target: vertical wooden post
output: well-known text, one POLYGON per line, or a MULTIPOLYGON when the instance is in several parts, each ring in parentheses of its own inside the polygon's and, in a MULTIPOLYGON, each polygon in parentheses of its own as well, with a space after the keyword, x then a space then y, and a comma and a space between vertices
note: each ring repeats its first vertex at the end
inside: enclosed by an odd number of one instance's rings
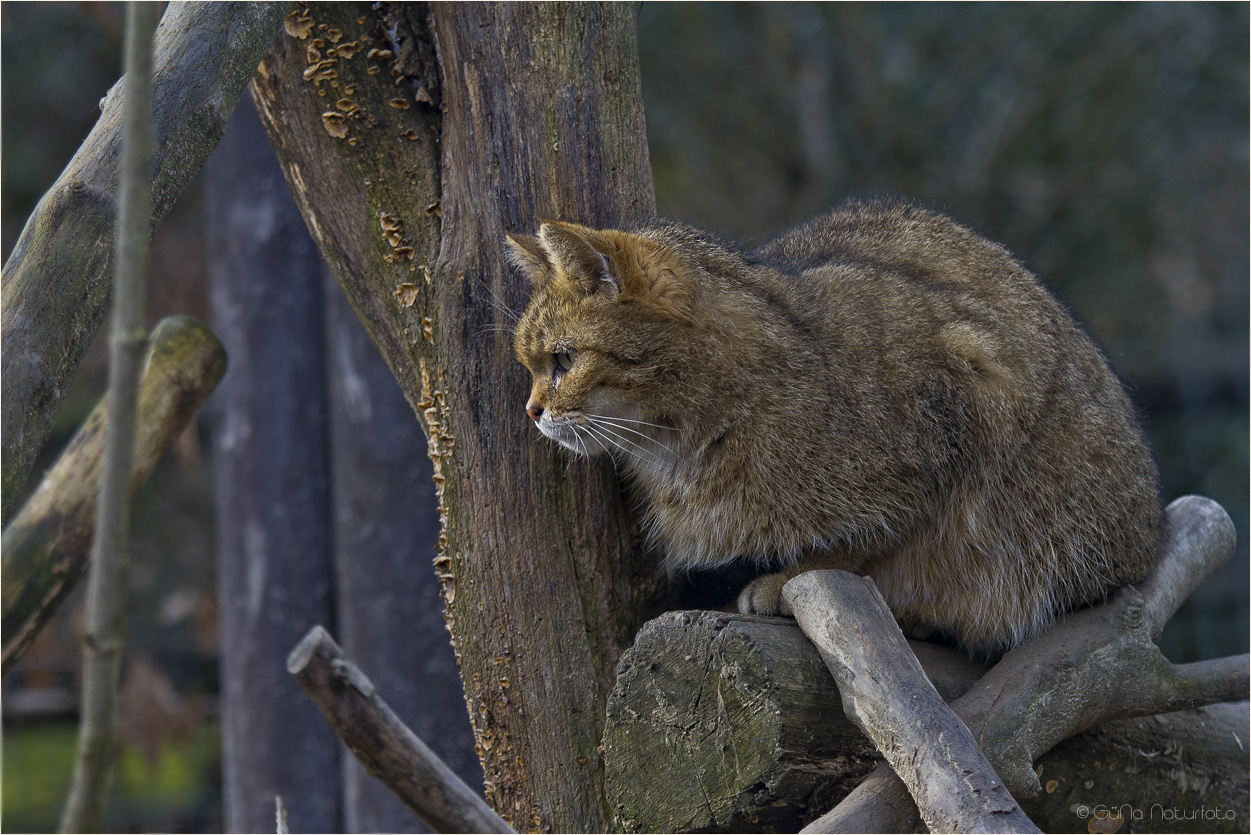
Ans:
POLYGON ((212 322, 230 358, 230 369, 213 401, 221 417, 214 436, 219 582, 222 631, 222 727, 226 828, 238 832, 272 831, 276 796, 283 797, 292 831, 342 831, 339 744, 332 730, 285 670, 288 651, 316 623, 333 628, 331 513, 327 437, 321 263, 306 234, 250 102, 244 102, 236 111, 206 169, 206 224, 212 322))

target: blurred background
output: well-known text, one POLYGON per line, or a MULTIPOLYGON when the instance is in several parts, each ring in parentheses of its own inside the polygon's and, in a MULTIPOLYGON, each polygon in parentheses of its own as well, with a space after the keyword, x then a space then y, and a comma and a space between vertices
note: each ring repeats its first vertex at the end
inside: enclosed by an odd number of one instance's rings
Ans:
MULTIPOLYGON (((1232 565, 1202 587, 1164 633, 1164 651, 1177 662, 1248 651, 1248 627, 1248 7, 1244 4, 658 4, 639 7, 639 42, 651 158, 659 210, 750 244, 854 195, 891 194, 916 198, 1003 242, 1047 282, 1092 330, 1130 386, 1156 448, 1167 498, 1195 492, 1217 499, 1235 520, 1240 542, 1232 565)), ((218 831, 222 825, 218 693, 218 611, 214 564, 212 422, 206 416, 177 443, 137 499, 122 713, 124 749, 108 825, 115 831, 218 831)), ((0 239, 6 259, 29 213, 95 123, 98 102, 118 76, 123 15, 119 3, 6 3, 0 6, 3 128, 0 179, 0 239)), ((70 776, 79 663, 80 595, 74 597, 4 682, 3 818, 9 832, 54 829, 70 776)), ((197 184, 185 193, 152 242, 149 322, 173 312, 208 320, 202 189, 197 184)), ((64 401, 55 434, 36 472, 43 471, 102 394, 106 351, 98 338, 64 401)))

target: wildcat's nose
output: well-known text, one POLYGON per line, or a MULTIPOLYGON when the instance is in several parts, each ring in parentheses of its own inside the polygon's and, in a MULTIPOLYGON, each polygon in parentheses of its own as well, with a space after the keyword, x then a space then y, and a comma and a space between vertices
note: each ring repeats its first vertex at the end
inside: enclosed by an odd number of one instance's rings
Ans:
POLYGON ((537 423, 540 419, 543 413, 544 409, 540 406, 536 404, 531 404, 527 406, 526 412, 533 421, 537 423))

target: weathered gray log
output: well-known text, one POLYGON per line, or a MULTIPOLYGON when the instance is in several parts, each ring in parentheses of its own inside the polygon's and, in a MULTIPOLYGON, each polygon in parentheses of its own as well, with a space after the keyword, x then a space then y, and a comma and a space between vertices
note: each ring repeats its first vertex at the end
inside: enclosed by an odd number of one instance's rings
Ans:
MULTIPOLYGON (((103 399, 84 423, 41 484, 3 534, 2 616, 0 630, 4 637, 2 669, 5 674, 20 657, 85 571, 91 546, 104 442, 105 412, 103 399)), ((149 359, 139 393, 137 434, 131 484, 132 492, 144 483, 166 451, 186 427, 221 378, 226 366, 226 354, 215 336, 201 323, 186 317, 171 317, 160 322, 151 334, 149 359)))
POLYGON ((1106 604, 1069 614, 1047 633, 1014 649, 967 694, 957 711, 980 740, 997 740, 992 760, 1014 793, 1036 794, 1041 788, 1032 766, 1037 757, 1072 734, 1112 718, 1153 714, 1248 697, 1247 656, 1172 666, 1154 644, 1165 623, 1194 587, 1228 562, 1234 551, 1235 533, 1232 521, 1216 502, 1199 496, 1184 496, 1169 504, 1166 515, 1168 531, 1157 565, 1140 590, 1129 587, 1120 590, 1106 604))
POLYGON ((511 833, 515 832, 396 716, 361 670, 351 662, 323 628, 317 625, 291 652, 286 666, 356 757, 435 832, 511 833))
MULTIPOLYGON (((622 659, 608 712, 604 744, 607 789, 619 826, 628 831, 685 831, 726 828, 793 830, 846 794, 877 761, 874 748, 844 715, 838 689, 816 650, 792 620, 702 612, 670 612, 646 624, 622 659)), ((910 641, 942 695, 951 700, 966 691, 985 670, 952 650, 910 641)))
POLYGON ((792 578, 783 589, 783 596, 804 633, 813 643, 838 683, 845 713, 870 738, 908 788, 930 832, 1039 832, 1019 807, 967 729, 934 688, 872 580, 841 571, 814 571, 792 578))
MULTIPOLYGON (((872 767, 871 755, 843 715, 833 680, 792 622, 745 618, 716 613, 673 613, 651 622, 639 635, 634 648, 622 658, 605 734, 606 775, 610 798, 621 827, 633 831, 745 828, 793 829, 814 816, 872 767)), ((1169 716, 1170 727, 1196 735, 1196 743, 1166 764, 1149 753, 1168 747, 1163 735, 1151 749, 1122 742, 1133 720, 1109 722, 1042 757, 1040 764, 1069 762, 1069 772, 1090 775, 1081 783, 1091 804, 1131 803, 1146 810, 1157 796, 1177 800, 1179 809, 1215 805, 1237 810, 1236 826, 1246 826, 1247 773, 1244 754, 1232 758, 1215 742, 1246 738, 1246 704, 1233 709, 1209 708, 1169 716), (1122 754, 1112 757, 1091 740, 1104 740, 1122 754), (1179 795, 1176 783, 1204 789, 1179 795), (1219 730, 1210 737, 1201 733, 1204 723, 1219 730)), ((1210 570, 1227 558, 1233 535, 1223 511, 1211 501, 1189 496, 1170 505, 1171 545, 1160 570, 1172 573, 1172 559, 1182 559, 1210 570)), ((919 824, 913 804, 897 778, 891 777, 903 796, 877 794, 870 812, 891 804, 907 814, 881 818, 882 831, 907 831, 919 824)), ((949 700, 958 695, 946 683, 947 667, 930 659, 927 645, 911 642, 940 693, 949 700)), ((1037 811, 1056 800, 1045 788, 1029 803, 1011 782, 1008 786, 1039 823, 1063 817, 1062 810, 1037 811)), ((1245 698, 1246 677, 1234 668, 1222 681, 1233 687, 1208 691, 1205 699, 1245 698)), ((1097 654, 1087 661, 1105 666, 1088 674, 1115 679, 1122 674, 1111 655, 1097 654)), ((1012 677, 1024 681, 1039 673, 1032 667, 1009 671, 998 696, 1008 699, 1012 677)), ((978 738, 997 769, 1002 751, 978 738)), ((1091 616, 1091 610, 1065 618, 1061 627, 1091 616)), ((1039 785, 1032 766, 1028 778, 1039 785)), ((1017 716, 1026 725, 1038 720, 1017 716)))
MULTIPOLYGON (((31 215, 4 268, 0 411, 4 428, 0 518, 7 520, 16 508, 36 456, 49 434, 63 391, 101 323, 110 293, 123 94, 120 81, 102 102, 102 115, 86 140, 31 215)), ((150 231, 156 227, 211 152, 245 86, 281 28, 285 3, 174 3, 166 11, 156 37, 154 65, 154 145, 150 231)))

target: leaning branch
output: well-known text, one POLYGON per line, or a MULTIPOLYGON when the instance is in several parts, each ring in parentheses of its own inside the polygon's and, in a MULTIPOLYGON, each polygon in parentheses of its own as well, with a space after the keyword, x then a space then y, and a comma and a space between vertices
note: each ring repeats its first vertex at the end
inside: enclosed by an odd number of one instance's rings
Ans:
POLYGON ((396 716, 386 703, 378 696, 371 682, 348 658, 323 628, 316 625, 290 653, 286 667, 310 696, 354 755, 430 828, 437 832, 511 833, 515 832, 396 716))
MULTIPOLYGON (((0 550, 3 559, 0 584, 0 631, 4 640, 0 674, 7 674, 87 569, 97 505, 106 424, 105 403, 103 399, 79 430, 31 498, 4 531, 0 550)), ((220 343, 208 328, 193 319, 179 316, 165 319, 154 328, 145 373, 138 395, 137 427, 130 488, 137 491, 216 386, 225 370, 226 356, 220 343)))
POLYGON ((816 647, 840 686, 845 712, 874 743, 909 790, 928 829, 933 832, 1040 832, 1015 802, 969 732, 933 686, 872 581, 843 571, 814 571, 798 576, 787 583, 782 592, 802 630, 816 647))
MULTIPOLYGON (((101 103, 103 112, 94 129, 31 215, 3 271, 0 367, 0 420, 4 426, 0 518, 7 521, 18 506, 35 458, 49 434, 63 391, 102 321, 110 293, 117 207, 115 203, 124 93, 120 82, 101 103)), ((144 224, 145 239, 159 223, 214 148, 246 84, 273 43, 287 3, 170 3, 156 38, 153 97, 155 153, 144 177, 151 177, 153 193, 151 211, 144 224)))

